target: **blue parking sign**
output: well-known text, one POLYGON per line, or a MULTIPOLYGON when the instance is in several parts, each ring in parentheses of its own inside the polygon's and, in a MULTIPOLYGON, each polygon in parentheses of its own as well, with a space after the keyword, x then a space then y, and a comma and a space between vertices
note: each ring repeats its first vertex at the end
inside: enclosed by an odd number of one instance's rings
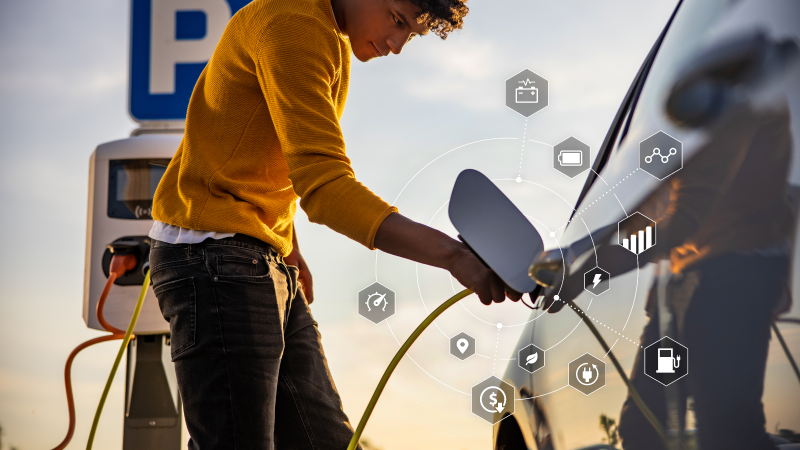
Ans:
POLYGON ((185 120, 187 107, 195 84, 206 64, 210 58, 230 18, 251 0, 132 0, 129 107, 131 116, 138 121, 185 120))

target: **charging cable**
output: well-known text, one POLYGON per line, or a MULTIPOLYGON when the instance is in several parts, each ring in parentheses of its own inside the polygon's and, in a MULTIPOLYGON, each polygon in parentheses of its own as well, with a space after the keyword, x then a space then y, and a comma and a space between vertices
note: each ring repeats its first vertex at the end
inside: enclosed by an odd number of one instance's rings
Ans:
MULTIPOLYGON (((474 291, 465 289, 444 302, 431 313, 426 318, 412 333, 406 340, 391 361, 380 380, 371 398, 346 450, 355 450, 364 429, 385 386, 399 362, 423 331, 440 315, 451 306, 474 291)), ((624 370, 607 344, 591 321, 580 308, 571 301, 567 302, 587 325, 592 333, 610 357, 619 374, 625 382, 634 401, 647 419, 655 429, 664 444, 665 448, 669 448, 668 442, 663 427, 660 422, 644 402, 635 388, 631 383, 624 370)))
MULTIPOLYGON (((777 325, 776 321, 772 321, 771 326, 783 350, 786 355, 795 374, 799 382, 800 380, 800 370, 791 353, 777 325)), ((788 319, 778 320, 783 321, 792 322, 796 320, 788 319)))
POLYGON ((628 387, 630 395, 634 402, 648 421, 657 432, 665 448, 670 448, 664 428, 658 419, 647 406, 633 385, 612 351, 597 329, 586 314, 571 300, 566 303, 579 315, 582 320, 588 327, 601 346, 607 353, 620 376, 628 387))
POLYGON ((91 449, 103 407, 121 359, 124 354, 130 340, 141 310, 150 282, 150 272, 148 268, 145 274, 145 278, 142 287, 132 318, 124 335, 123 340, 108 378, 102 395, 98 405, 87 444, 87 450, 91 449))
POLYGON ((443 312, 451 306, 463 298, 474 292, 466 288, 443 303, 438 307, 421 323, 418 326, 407 339, 390 362, 379 382, 373 394, 349 444, 346 450, 354 450, 366 425, 383 390, 395 368, 411 346, 426 328, 443 312))
POLYGON ((52 450, 63 450, 70 442, 74 434, 76 422, 74 399, 71 382, 71 369, 75 358, 81 351, 90 346, 100 343, 125 338, 125 332, 114 327, 105 320, 103 311, 107 297, 115 280, 136 267, 138 258, 132 254, 125 255, 113 255, 109 269, 109 277, 98 301, 96 309, 96 315, 102 327, 113 334, 91 339, 78 345, 70 354, 67 359, 64 372, 65 386, 69 415, 69 422, 67 434, 61 443, 52 450))

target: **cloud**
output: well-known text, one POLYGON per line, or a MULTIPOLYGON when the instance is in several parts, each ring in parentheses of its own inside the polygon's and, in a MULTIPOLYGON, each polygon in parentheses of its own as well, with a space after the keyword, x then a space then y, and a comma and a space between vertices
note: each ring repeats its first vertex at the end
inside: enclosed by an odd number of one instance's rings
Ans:
POLYGON ((422 46, 413 57, 417 65, 423 68, 418 76, 409 77, 404 85, 404 90, 416 98, 432 101, 448 101, 473 110, 499 110, 503 108, 502 91, 490 88, 494 85, 502 86, 498 81, 504 78, 498 71, 499 63, 505 56, 499 46, 490 40, 477 40, 471 37, 449 42, 422 46))

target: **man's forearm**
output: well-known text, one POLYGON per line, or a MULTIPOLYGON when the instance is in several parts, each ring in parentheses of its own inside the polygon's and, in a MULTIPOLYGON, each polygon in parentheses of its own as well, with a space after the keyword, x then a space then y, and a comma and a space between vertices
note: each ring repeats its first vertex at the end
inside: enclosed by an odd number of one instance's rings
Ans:
POLYGON ((375 247, 385 252, 421 263, 449 270, 453 262, 464 248, 459 242, 439 231, 411 220, 398 213, 391 213, 381 224, 376 234, 374 242, 375 247))

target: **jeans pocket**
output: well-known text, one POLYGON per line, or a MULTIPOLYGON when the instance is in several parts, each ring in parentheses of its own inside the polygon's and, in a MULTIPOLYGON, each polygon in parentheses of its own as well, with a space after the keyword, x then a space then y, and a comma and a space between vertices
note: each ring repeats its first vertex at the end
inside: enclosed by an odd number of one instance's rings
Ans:
POLYGON ((221 276, 245 276, 250 277, 267 275, 268 269, 266 262, 262 256, 254 253, 253 256, 246 255, 242 256, 236 255, 221 255, 217 256, 217 274, 221 276))
POLYGON ((152 248, 151 247, 150 254, 151 276, 155 278, 157 273, 168 268, 176 268, 184 266, 199 264, 203 263, 203 258, 199 256, 189 256, 186 248, 176 246, 168 247, 161 246, 152 248))
POLYGON ((163 318, 170 323, 171 345, 171 358, 173 362, 195 344, 196 326, 196 294, 194 278, 190 277, 161 284, 155 287, 154 290, 163 318))

